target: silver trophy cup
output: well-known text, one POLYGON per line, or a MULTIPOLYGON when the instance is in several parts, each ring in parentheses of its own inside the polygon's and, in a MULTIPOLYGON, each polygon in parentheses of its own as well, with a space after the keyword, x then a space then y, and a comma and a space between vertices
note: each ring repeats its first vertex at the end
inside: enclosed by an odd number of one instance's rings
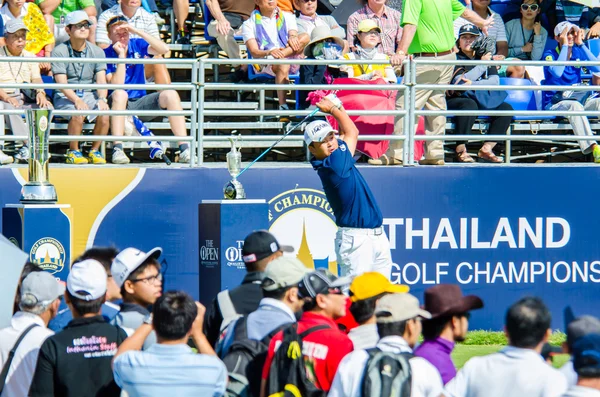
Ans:
POLYGON ((29 109, 25 111, 27 124, 29 129, 29 140, 30 156, 28 161, 29 167, 29 181, 22 188, 20 202, 30 204, 55 203, 57 200, 57 195, 55 187, 49 181, 49 135, 50 131, 49 124, 53 113, 47 109, 29 109))
POLYGON ((237 177, 241 170, 241 153, 235 144, 234 140, 230 138, 231 146, 232 146, 231 151, 227 153, 227 167, 232 179, 225 186, 223 190, 225 199, 245 199, 246 195, 243 186, 237 179, 237 177))

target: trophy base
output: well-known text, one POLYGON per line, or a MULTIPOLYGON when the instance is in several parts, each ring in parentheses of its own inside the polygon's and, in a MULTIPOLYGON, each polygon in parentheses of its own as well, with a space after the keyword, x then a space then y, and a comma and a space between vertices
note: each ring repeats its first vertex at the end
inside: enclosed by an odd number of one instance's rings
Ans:
POLYGON ((237 199, 245 199, 246 195, 243 187, 241 183, 235 179, 233 179, 226 184, 223 190, 225 200, 226 199, 232 200, 237 199))
POLYGON ((54 185, 47 183, 31 182, 33 183, 28 183, 22 187, 20 202, 28 204, 40 204, 57 203, 57 194, 54 185))

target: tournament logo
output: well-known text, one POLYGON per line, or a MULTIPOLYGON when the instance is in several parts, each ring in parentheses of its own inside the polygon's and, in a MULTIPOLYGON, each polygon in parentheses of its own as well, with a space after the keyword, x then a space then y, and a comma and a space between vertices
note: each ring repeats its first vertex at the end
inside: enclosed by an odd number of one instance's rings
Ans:
POLYGON ((30 261, 36 264, 41 268, 53 274, 63 270, 66 257, 65 250, 62 244, 57 240, 50 237, 39 239, 39 240, 33 244, 30 253, 30 261))
POLYGON ((335 274, 338 274, 335 249, 335 237, 337 231, 333 211, 323 192, 319 190, 304 188, 297 188, 280 194, 269 201, 269 212, 270 232, 276 236, 280 244, 293 246, 295 256, 310 268, 326 268, 335 274))

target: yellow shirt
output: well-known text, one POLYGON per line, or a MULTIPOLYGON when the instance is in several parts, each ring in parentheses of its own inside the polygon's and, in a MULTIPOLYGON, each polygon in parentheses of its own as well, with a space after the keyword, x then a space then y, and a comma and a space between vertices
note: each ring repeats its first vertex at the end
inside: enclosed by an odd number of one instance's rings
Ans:
MULTIPOLYGON (((353 70, 353 77, 357 78, 358 77, 364 74, 368 74, 372 72, 377 71, 381 72, 382 77, 386 75, 385 69, 390 65, 379 64, 381 65, 372 65, 362 64, 360 65, 346 65, 349 67, 351 66, 353 70)), ((388 60, 389 58, 386 54, 377 53, 373 59, 376 60, 388 60)), ((352 60, 356 58, 354 53, 348 53, 344 55, 344 59, 352 60)))
MULTIPOLYGON (((34 63, 30 62, 26 63, 8 62, 0 61, 0 83, 5 84, 11 84, 15 83, 19 84, 24 83, 31 83, 33 79, 41 80, 41 77, 38 63, 34 63)), ((0 49, 0 57, 12 56, 5 46, 0 49)), ((35 55, 23 49, 21 56, 35 58, 35 55)), ((4 91, 8 94, 13 94, 16 89, 9 89, 5 88, 4 91)))

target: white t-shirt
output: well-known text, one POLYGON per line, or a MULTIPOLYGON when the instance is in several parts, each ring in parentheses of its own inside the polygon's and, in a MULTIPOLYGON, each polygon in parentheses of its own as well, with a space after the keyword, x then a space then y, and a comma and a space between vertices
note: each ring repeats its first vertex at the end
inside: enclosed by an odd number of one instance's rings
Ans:
MULTIPOLYGON (((270 39, 274 44, 279 42, 276 24, 276 17, 270 18, 262 15, 262 25, 270 39)), ((247 43, 251 39, 256 39, 256 25, 252 16, 242 24, 242 34, 244 43, 247 43)), ((291 13, 281 12, 284 17, 286 27, 288 32, 292 30, 298 31, 298 29, 295 16, 291 13)))

